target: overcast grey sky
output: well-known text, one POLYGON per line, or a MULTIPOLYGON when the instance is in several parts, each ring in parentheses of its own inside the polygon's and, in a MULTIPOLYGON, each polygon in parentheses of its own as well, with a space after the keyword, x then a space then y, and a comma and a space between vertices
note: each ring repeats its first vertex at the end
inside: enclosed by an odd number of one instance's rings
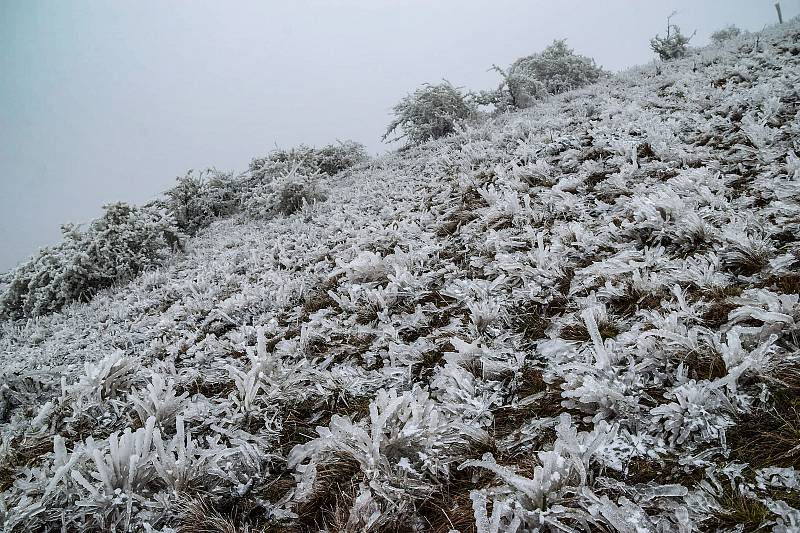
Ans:
MULTIPOLYGON (((8 268, 59 238, 61 222, 84 222, 100 214, 103 203, 120 200, 142 204, 171 185, 176 176, 191 168, 244 169, 251 158, 279 145, 323 144, 348 137, 363 143, 374 153, 385 149, 379 141, 393 104, 419 84, 445 79, 470 89, 493 88, 498 78, 486 68, 541 50, 555 38, 567 38, 570 45, 608 69, 617 70, 653 59, 647 39, 664 29, 666 16, 675 8, 680 14, 673 20, 688 32, 698 30, 694 43, 705 44, 711 31, 731 23, 752 31, 777 21, 772 0, 583 0, 298 0, 249 2, 0 0, 0 271, 8 268)), ((800 0, 782 0, 786 17, 797 15, 800 0)))

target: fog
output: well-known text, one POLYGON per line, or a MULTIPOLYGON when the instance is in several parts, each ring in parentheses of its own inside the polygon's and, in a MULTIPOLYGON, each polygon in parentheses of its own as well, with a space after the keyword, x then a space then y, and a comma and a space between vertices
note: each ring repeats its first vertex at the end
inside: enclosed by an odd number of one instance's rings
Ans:
MULTIPOLYGON (((648 39, 665 28, 667 14, 679 11, 673 21, 687 33, 698 30, 692 44, 706 44, 711 32, 731 23, 754 32, 778 19, 771 0, 577 1, 518 1, 414 0, 207 2, 83 2, 10 0, 0 3, 0 271, 11 267, 43 246, 59 240, 61 222, 84 222, 100 214, 102 204, 120 200, 142 204, 164 190, 189 168, 215 167, 225 170, 243 170, 252 157, 300 143, 318 145, 348 138, 363 142, 373 154, 388 149, 380 142, 392 105, 420 84, 445 79, 471 90, 496 87, 498 74, 486 71, 494 63, 506 66, 517 57, 539 51, 555 38, 567 38, 569 45, 612 71, 653 60, 648 39)), ((798 14, 800 1, 782 1, 785 18, 798 14)))

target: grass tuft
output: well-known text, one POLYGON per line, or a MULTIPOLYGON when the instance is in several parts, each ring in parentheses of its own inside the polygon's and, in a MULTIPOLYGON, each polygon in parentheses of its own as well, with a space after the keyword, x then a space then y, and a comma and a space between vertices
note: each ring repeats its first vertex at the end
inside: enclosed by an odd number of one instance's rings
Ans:
POLYGON ((667 295, 663 293, 650 293, 641 291, 629 286, 627 290, 624 294, 610 298, 606 303, 608 310, 616 315, 624 317, 629 317, 633 315, 641 309, 652 309, 660 307, 662 301, 667 295))
MULTIPOLYGON (((589 341, 591 338, 587 329, 583 322, 565 325, 559 333, 560 337, 566 340, 583 341, 589 341)), ((615 338, 620 332, 618 326, 612 321, 603 319, 598 322, 598 329, 600 334, 603 339, 615 338)))
POLYGON ((774 377, 778 385, 772 391, 771 405, 754 409, 750 412, 739 417, 735 426, 728 430, 727 438, 732 460, 749 464, 754 469, 768 467, 792 467, 800 471, 800 373, 796 367, 787 367, 778 370, 774 377))
POLYGON ((702 531, 710 531, 734 530, 739 527, 741 532, 753 532, 761 530, 762 526, 769 518, 771 514, 768 508, 761 502, 747 497, 737 492, 725 492, 718 500, 723 509, 717 512, 707 521, 703 525, 702 531))
POLYGON ((705 350, 694 350, 690 352, 683 358, 683 362, 693 373, 693 378, 698 379, 704 379, 712 381, 725 376, 728 374, 728 369, 720 353, 709 348, 705 350))
POLYGON ((336 457, 317 466, 317 476, 313 491, 308 500, 299 505, 296 511, 299 516, 299 521, 304 530, 312 531, 327 529, 331 526, 333 531, 342 531, 349 517, 349 511, 355 499, 361 474, 360 467, 357 461, 347 455, 337 455, 336 457))

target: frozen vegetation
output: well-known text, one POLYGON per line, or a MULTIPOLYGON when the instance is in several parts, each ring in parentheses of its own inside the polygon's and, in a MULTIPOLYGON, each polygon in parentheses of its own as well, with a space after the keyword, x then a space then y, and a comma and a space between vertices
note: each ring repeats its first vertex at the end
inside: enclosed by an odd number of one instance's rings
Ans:
POLYGON ((797 531, 800 526, 800 304, 800 42, 800 25, 795 22, 756 34, 729 32, 710 48, 686 50, 685 57, 599 78, 595 84, 539 100, 531 108, 457 125, 451 135, 369 161, 355 144, 271 153, 237 177, 210 172, 186 176, 167 196, 141 208, 111 205, 105 225, 65 229, 66 243, 6 277, 0 337, 0 524, 4 531, 451 531, 488 533, 550 531, 797 531), (171 258, 140 273, 142 244, 171 258), (117 265, 107 254, 133 259, 117 265))

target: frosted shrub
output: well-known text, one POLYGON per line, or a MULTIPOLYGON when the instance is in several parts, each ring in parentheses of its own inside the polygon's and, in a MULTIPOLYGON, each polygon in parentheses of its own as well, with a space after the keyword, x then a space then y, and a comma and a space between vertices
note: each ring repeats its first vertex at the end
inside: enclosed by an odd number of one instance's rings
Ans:
POLYGON ((246 212, 254 218, 270 218, 278 214, 289 215, 298 211, 305 205, 311 205, 315 203, 325 201, 327 197, 317 183, 316 178, 311 176, 306 176, 299 173, 300 166, 294 166, 286 175, 255 186, 244 203, 246 212))
POLYGON ((128 428, 121 435, 115 432, 110 435, 108 439, 109 450, 105 453, 102 447, 98 447, 91 437, 87 440, 86 447, 87 454, 92 458, 96 471, 91 476, 100 481, 103 487, 109 494, 119 489, 129 493, 136 491, 145 486, 152 477, 154 473, 146 466, 150 459, 153 437, 155 429, 155 419, 151 418, 146 421, 145 427, 140 428, 133 432, 128 428))
MULTIPOLYGON (((246 371, 231 365, 226 366, 229 375, 235 386, 229 397, 235 409, 231 413, 232 418, 252 421, 259 417, 266 420, 273 415, 276 402, 283 402, 290 397, 294 403, 306 400, 308 396, 297 393, 309 382, 320 384, 325 378, 315 370, 308 360, 292 361, 283 358, 283 352, 279 355, 268 353, 265 329, 260 327, 256 330, 257 344, 255 351, 248 347, 249 366, 246 371)), ((288 351, 293 352, 298 346, 289 343, 288 351)), ((281 350, 286 349, 285 344, 281 350)), ((299 344, 303 344, 302 339, 299 344)))
POLYGON ((54 477, 47 485, 46 494, 69 490, 59 485, 71 483, 80 499, 73 504, 84 510, 82 519, 89 515, 91 522, 105 530, 128 530, 127 525, 138 513, 138 520, 157 510, 166 508, 170 499, 193 490, 207 488, 206 481, 215 469, 215 461, 228 457, 235 452, 218 443, 216 439, 196 440, 181 416, 173 418, 174 436, 169 438, 157 428, 155 417, 149 417, 140 428, 133 431, 127 427, 122 433, 114 432, 106 439, 97 442, 89 436, 84 446, 76 446, 76 452, 69 458, 61 438, 55 440, 54 477), (168 489, 168 494, 155 495, 162 488, 168 489), (149 497, 155 500, 143 506, 149 497))
POLYGON ((733 25, 731 25, 716 31, 711 34, 711 39, 713 43, 718 45, 723 43, 728 40, 737 37, 742 34, 742 30, 733 25))
POLYGON ((235 211, 239 203, 239 194, 237 184, 231 175, 222 173, 211 168, 196 175, 190 170, 185 176, 177 178, 178 184, 167 192, 167 207, 181 230, 189 234, 194 234, 200 229, 207 226, 216 218, 231 214, 235 211))
POLYGON ((651 49, 658 54, 659 58, 666 61, 684 57, 688 50, 688 44, 694 34, 688 37, 682 34, 680 29, 677 25, 671 24, 670 20, 675 13, 668 17, 666 36, 663 38, 658 34, 650 40, 651 49))
POLYGON ((87 239, 87 252, 101 278, 99 285, 106 286, 118 280, 129 279, 142 271, 151 269, 161 264, 169 255, 168 241, 176 235, 173 218, 162 215, 151 209, 140 208, 120 202, 104 206, 105 212, 102 216, 91 223, 85 235, 87 239))
POLYGON ((539 53, 517 59, 506 71, 495 65, 493 69, 500 73, 503 78, 503 82, 494 94, 484 95, 482 103, 491 103, 500 108, 523 108, 528 107, 547 94, 559 94, 597 81, 603 73, 592 58, 576 54, 567 45, 565 40, 555 40, 552 44, 539 53))
POLYGON ((350 140, 345 140, 324 147, 315 151, 315 163, 320 172, 327 174, 332 176, 363 162, 367 161, 369 157, 364 146, 360 143, 350 140))
POLYGON ((259 396, 263 389, 264 384, 261 378, 262 372, 260 368, 254 365, 247 372, 240 370, 229 364, 228 369, 229 373, 235 385, 236 391, 231 393, 230 398, 236 408, 237 414, 243 415, 247 421, 255 414, 259 412, 260 408, 259 396))
POLYGON ((150 208, 141 208, 120 202, 104 206, 105 212, 101 217, 92 221, 84 232, 72 225, 62 226, 63 241, 55 246, 43 248, 37 255, 20 265, 11 273, 8 287, 0 299, 0 313, 16 318, 37 316, 53 312, 74 301, 88 301, 98 291, 120 281, 128 280, 143 271, 149 270, 161 264, 169 257, 171 249, 170 243, 177 240, 178 231, 173 219, 150 208))
POLYGON ((319 148, 302 145, 289 149, 276 149, 265 156, 252 159, 249 168, 251 176, 258 182, 264 182, 287 174, 295 170, 296 174, 309 176, 320 173, 332 176, 356 165, 365 162, 369 157, 363 144, 350 140, 345 140, 319 148))
POLYGON ((155 453, 152 458, 152 464, 161 481, 167 488, 176 493, 186 491, 194 484, 198 483, 203 477, 207 475, 214 459, 223 457, 227 452, 223 447, 209 441, 210 449, 204 449, 192 435, 191 431, 185 428, 183 416, 177 416, 175 420, 176 435, 171 439, 165 442, 157 429, 154 433, 153 438, 155 453))
POLYGON ((317 169, 314 163, 314 152, 313 148, 303 145, 289 149, 275 149, 265 156, 252 159, 249 166, 250 175, 257 182, 263 183, 284 175, 295 169, 298 174, 311 175, 315 173, 317 169))
POLYGON ((399 127, 403 134, 391 140, 397 140, 405 138, 411 143, 416 144, 443 137, 455 132, 456 123, 467 120, 474 115, 475 109, 465 98, 460 89, 446 82, 436 85, 427 84, 401 100, 393 109, 394 119, 389 125, 382 139, 387 140, 399 127))
POLYGON ((320 190, 315 182, 311 180, 288 180, 279 188, 277 197, 276 210, 282 214, 288 215, 300 210, 305 204, 310 205, 319 201, 323 201, 327 198, 320 190))
POLYGON ((37 255, 17 266, 9 275, 8 285, 0 300, 0 314, 15 318, 38 316, 52 312, 81 297, 90 270, 87 259, 81 251, 82 245, 80 235, 71 226, 62 226, 63 241, 55 246, 42 248, 37 255))
POLYGON ((689 380, 675 387, 665 394, 666 398, 674 400, 652 409, 653 422, 662 425, 670 446, 686 445, 695 442, 724 441, 725 428, 733 424, 730 413, 735 411, 735 404, 728 396, 735 396, 737 380, 745 368, 740 367, 735 369, 729 374, 712 382, 689 380))

